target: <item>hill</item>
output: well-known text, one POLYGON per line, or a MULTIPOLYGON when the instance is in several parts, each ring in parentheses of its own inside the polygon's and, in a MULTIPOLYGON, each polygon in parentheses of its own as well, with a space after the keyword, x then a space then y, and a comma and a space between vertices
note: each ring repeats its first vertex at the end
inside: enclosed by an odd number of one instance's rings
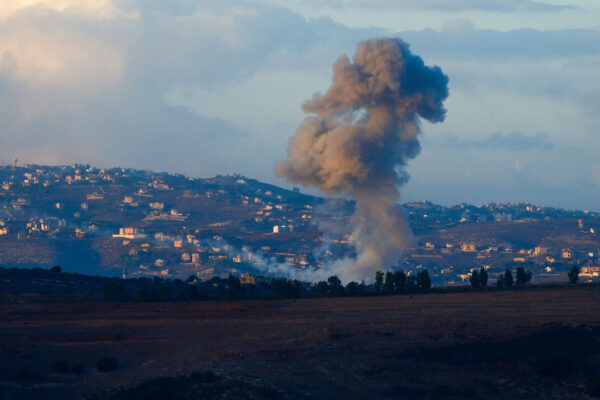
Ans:
MULTIPOLYGON (((332 259, 353 254, 352 239, 347 227, 354 203, 342 200, 327 200, 284 189, 235 174, 203 179, 174 174, 118 168, 100 169, 88 165, 54 166, 0 166, 0 264, 9 267, 49 267, 59 264, 65 271, 108 276, 187 278, 192 274, 202 279, 233 274, 271 275, 270 266, 284 263, 294 269, 317 269, 332 259)), ((491 279, 513 263, 520 263, 534 272, 534 282, 565 281, 565 272, 575 265, 597 264, 600 245, 600 219, 598 213, 591 211, 572 211, 521 203, 509 204, 490 203, 478 206, 464 204, 448 207, 425 202, 404 204, 411 227, 417 236, 417 245, 407 250, 404 258, 395 265, 381 267, 413 271, 427 267, 435 285, 463 284, 471 268, 489 267, 491 279)))

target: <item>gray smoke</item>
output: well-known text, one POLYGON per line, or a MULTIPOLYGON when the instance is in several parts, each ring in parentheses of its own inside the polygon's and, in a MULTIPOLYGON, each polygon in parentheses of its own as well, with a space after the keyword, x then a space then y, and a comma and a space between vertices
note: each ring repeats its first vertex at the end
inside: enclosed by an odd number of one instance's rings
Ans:
POLYGON ((349 196, 356 201, 356 208, 352 218, 352 242, 358 252, 355 258, 338 260, 329 264, 317 275, 337 274, 343 281, 356 280, 371 277, 376 270, 385 269, 397 261, 403 250, 415 240, 398 204, 400 186, 409 180, 404 168, 409 160, 417 156, 420 151, 419 134, 419 117, 435 122, 442 122, 445 116, 443 101, 448 97, 448 78, 438 66, 428 67, 420 57, 411 53, 408 44, 399 39, 379 38, 360 42, 352 61, 346 56, 340 57, 334 65, 333 82, 325 94, 317 93, 303 104, 303 110, 314 115, 307 117, 289 143, 287 159, 276 163, 275 172, 289 181, 307 186, 315 186, 328 194, 349 196))

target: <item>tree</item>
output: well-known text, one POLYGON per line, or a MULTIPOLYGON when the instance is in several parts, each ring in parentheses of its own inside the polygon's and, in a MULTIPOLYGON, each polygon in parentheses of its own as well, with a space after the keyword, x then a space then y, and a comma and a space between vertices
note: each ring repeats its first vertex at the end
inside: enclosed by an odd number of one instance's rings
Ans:
POLYGON ((357 294, 359 289, 359 285, 356 282, 352 281, 353 282, 349 282, 346 286, 346 290, 348 294, 348 295, 353 296, 357 294))
POLYGON ((477 269, 473 269, 472 271, 469 279, 472 287, 475 289, 479 288, 480 286, 481 281, 480 280, 480 275, 478 270, 477 269))
POLYGON ((410 275, 407 277, 406 286, 405 285, 407 292, 414 292, 417 287, 417 279, 415 275, 410 275))
POLYGON ((506 287, 512 287, 514 281, 513 279, 512 272, 511 270, 507 268, 505 271, 503 278, 503 286, 506 287))
POLYGON ((496 282, 496 286, 499 288, 505 287, 504 286, 504 274, 503 274, 499 276, 496 282))
POLYGON ((387 271, 385 275, 384 285, 384 289, 387 294, 392 293, 394 290, 394 280, 395 282, 394 275, 389 271, 387 271))
POLYGON ((129 299, 129 294, 127 290, 124 286, 113 281, 111 281, 104 286, 103 291, 103 296, 106 301, 125 301, 129 299))
POLYGON ((140 285, 138 291, 138 297, 140 301, 147 301, 148 299, 148 293, 147 289, 145 285, 140 285))
POLYGON ((400 271, 396 271, 394 274, 394 287, 395 291, 400 292, 404 292, 407 278, 405 273, 401 270, 400 271))
POLYGON ((580 272, 579 268, 575 265, 574 265, 571 270, 572 271, 568 272, 568 276, 570 283, 575 284, 576 284, 579 278, 579 274, 580 272))
POLYGON ((229 274, 227 282, 228 284, 228 296, 231 298, 237 298, 241 297, 241 286, 239 278, 230 274, 229 274))
POLYGON ((488 280, 488 275, 487 270, 483 267, 481 267, 479 273, 479 277, 480 287, 484 288, 487 286, 488 280))
POLYGON ((58 265, 53 266, 50 270, 51 272, 56 273, 60 273, 62 270, 62 268, 58 265))
POLYGON ((526 270, 521 266, 519 266, 516 271, 516 277, 517 285, 519 286, 523 286, 527 284, 530 280, 532 275, 530 271, 526 270))
POLYGON ((419 272, 416 277, 416 281, 417 289, 420 291, 426 291, 430 289, 431 287, 431 280, 429 276, 428 272, 426 269, 419 272))
POLYGON ((344 293, 344 287, 343 287, 340 279, 335 275, 329 277, 327 283, 328 281, 329 289, 330 293, 334 295, 343 295, 344 293))
POLYGON ((322 295, 326 295, 328 291, 328 283, 325 281, 320 281, 314 286, 314 290, 318 293, 322 295))
POLYGON ((384 276, 383 272, 379 271, 378 270, 375 274, 375 282, 374 280, 375 289, 377 292, 381 291, 383 283, 384 276))

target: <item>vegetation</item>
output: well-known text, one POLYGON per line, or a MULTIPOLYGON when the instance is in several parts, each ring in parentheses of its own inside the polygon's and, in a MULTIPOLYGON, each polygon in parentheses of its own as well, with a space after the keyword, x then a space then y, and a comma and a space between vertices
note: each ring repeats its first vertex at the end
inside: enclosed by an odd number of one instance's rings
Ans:
POLYGON ((102 358, 97 361, 96 366, 97 370, 100 372, 109 372, 117 368, 118 362, 115 358, 102 358))
POLYGON ((531 280, 532 274, 529 270, 525 270, 522 266, 519 266, 516 271, 516 277, 517 285, 519 286, 523 286, 525 285, 531 280))
POLYGON ((80 363, 75 363, 77 364, 74 364, 71 370, 72 373, 76 375, 80 375, 84 374, 86 369, 84 365, 80 363))
POLYGON ((55 364, 55 370, 59 373, 64 374, 69 372, 69 363, 66 361, 60 360, 62 361, 56 361, 55 364))
POLYGON ((579 274, 580 272, 579 268, 575 265, 574 265, 571 270, 572 271, 568 272, 568 276, 570 283, 575 284, 576 284, 579 278, 579 274))
POLYGON ((127 301, 130 297, 129 293, 125 287, 121 284, 114 281, 112 281, 105 285, 103 292, 103 296, 106 301, 127 301))

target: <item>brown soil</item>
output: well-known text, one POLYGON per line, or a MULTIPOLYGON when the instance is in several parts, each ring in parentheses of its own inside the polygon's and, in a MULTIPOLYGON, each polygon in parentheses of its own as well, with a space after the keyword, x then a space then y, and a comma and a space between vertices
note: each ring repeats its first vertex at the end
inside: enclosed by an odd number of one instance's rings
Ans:
MULTIPOLYGON (((226 302, 31 304, 0 304, 0 399, 35 398, 79 398, 165 376, 189 375, 195 371, 212 370, 225 382, 264 390, 290 398, 343 399, 394 399, 398 398, 443 399, 586 398, 584 384, 587 368, 593 368, 600 352, 597 347, 599 332, 589 327, 600 325, 600 286, 570 287, 565 286, 539 290, 517 290, 497 292, 430 294, 407 296, 226 302), (61 360, 87 367, 83 375, 56 373, 54 363, 61 360), (103 357, 116 358, 119 365, 116 370, 105 373, 95 371, 96 361, 103 357), (565 370, 544 369, 539 365, 564 361, 570 367, 565 370), (555 361, 550 355, 557 353, 561 358, 555 361), (557 324, 574 328, 556 328, 557 324)), ((187 398, 230 398, 216 395, 187 398)))

